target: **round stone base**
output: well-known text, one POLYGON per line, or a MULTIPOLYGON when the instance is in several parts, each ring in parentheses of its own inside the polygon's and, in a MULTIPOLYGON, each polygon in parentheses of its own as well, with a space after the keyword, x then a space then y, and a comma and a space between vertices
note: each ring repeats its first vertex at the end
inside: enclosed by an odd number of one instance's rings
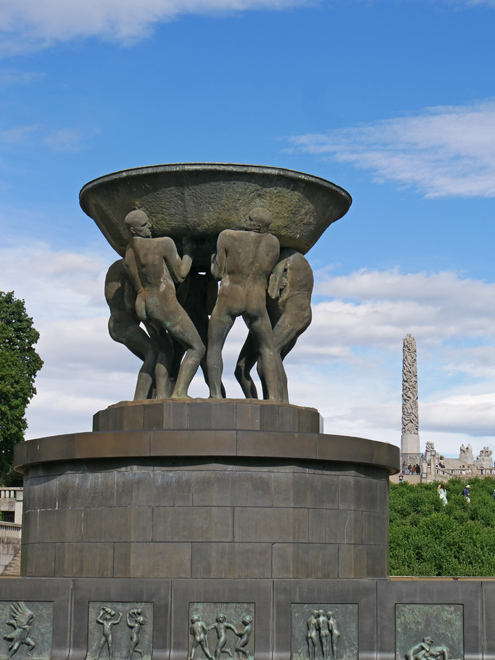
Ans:
MULTIPOLYGON (((292 578, 383 577, 387 576, 388 506, 388 478, 399 466, 399 448, 387 444, 359 438, 304 432, 226 428, 143 429, 100 431, 24 441, 16 450, 16 465, 24 474, 24 499, 22 572, 24 576, 178 578, 292 578)), ((277 405, 267 407, 280 419, 277 405)))

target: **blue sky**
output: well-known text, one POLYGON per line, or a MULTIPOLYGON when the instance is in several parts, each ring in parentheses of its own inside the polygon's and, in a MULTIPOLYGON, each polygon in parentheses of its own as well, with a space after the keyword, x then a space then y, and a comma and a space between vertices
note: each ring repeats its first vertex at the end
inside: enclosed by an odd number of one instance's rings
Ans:
MULTIPOLYGON (((326 432, 354 434, 399 444, 402 337, 411 331, 417 339, 420 394, 420 435, 446 454, 457 454, 460 443, 471 443, 475 451, 495 443, 495 273, 494 256, 495 138, 495 2, 491 0, 343 0, 312 2, 253 0, 87 0, 83 3, 65 0, 5 0, 0 7, 0 219, 3 241, 0 247, 0 290, 14 290, 25 302, 42 336, 39 346, 45 365, 37 380, 38 394, 30 407, 28 438, 90 428, 92 413, 132 394, 138 363, 123 347, 112 343, 106 332, 107 312, 102 291, 105 270, 117 256, 78 205, 78 190, 89 180, 119 169, 168 162, 241 162, 285 167, 327 178, 348 190, 354 201, 349 213, 329 229, 308 256, 316 273, 314 323, 287 360, 292 403, 317 406, 325 417, 326 432)), ((238 322, 225 352, 232 361, 246 332, 238 322)), ((228 394, 238 397, 238 392, 226 366, 228 394)), ((206 395, 199 378, 193 394, 206 395)))

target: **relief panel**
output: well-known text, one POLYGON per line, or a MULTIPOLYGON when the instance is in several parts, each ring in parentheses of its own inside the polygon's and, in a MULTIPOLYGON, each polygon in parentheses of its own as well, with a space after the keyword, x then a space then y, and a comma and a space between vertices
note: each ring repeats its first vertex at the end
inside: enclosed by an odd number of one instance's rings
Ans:
POLYGON ((151 660, 152 648, 153 607, 152 603, 123 602, 89 602, 88 632, 88 652, 85 660, 97 660, 101 659, 118 660, 151 660))
POLYGON ((292 660, 358 660, 358 604, 298 604, 292 604, 292 621, 291 654, 292 660))
POLYGON ((222 660, 224 656, 232 657, 236 660, 254 660, 255 648, 254 644, 255 630, 255 603, 189 603, 189 660, 222 660))
POLYGON ((462 660, 464 656, 463 633, 463 605, 401 604, 396 604, 395 614, 396 622, 396 660, 462 660))
POLYGON ((0 660, 5 660, 9 658, 20 659, 30 658, 34 660, 47 660, 51 657, 53 629, 53 602, 13 601, 0 601, 0 621, 1 629, 0 652, 0 660))

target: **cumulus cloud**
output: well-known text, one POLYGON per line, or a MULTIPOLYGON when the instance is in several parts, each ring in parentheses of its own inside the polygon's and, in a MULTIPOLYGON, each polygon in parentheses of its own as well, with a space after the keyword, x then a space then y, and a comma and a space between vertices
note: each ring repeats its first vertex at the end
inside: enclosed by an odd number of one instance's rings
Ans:
POLYGON ((106 0, 85 0, 85 2, 67 2, 67 0, 46 0, 42 3, 37 0, 3 0, 0 4, 0 34, 3 33, 3 46, 0 51, 6 54, 43 46, 62 41, 93 36, 130 45, 148 35, 156 23, 169 21, 182 14, 222 12, 236 12, 257 9, 281 10, 291 6, 307 4, 309 0, 106 0))
POLYGON ((18 298, 24 299, 29 313, 37 323, 48 320, 91 318, 104 315, 106 311, 106 304, 103 295, 104 276, 108 265, 99 257, 65 251, 55 251, 42 242, 33 241, 20 246, 0 249, 0 289, 6 291, 13 290, 18 298))
POLYGON ((315 305, 313 326, 318 335, 312 339, 313 351, 318 351, 324 343, 335 346, 345 345, 386 347, 397 344, 408 331, 428 346, 436 346, 450 339, 485 338, 492 342, 495 338, 495 284, 461 277, 453 272, 403 274, 397 269, 386 271, 372 271, 363 269, 346 276, 333 277, 323 272, 316 279, 316 293, 335 299, 315 305), (323 343, 323 334, 328 340, 323 343))
POLYGON ((429 429, 469 434, 476 436, 493 436, 495 427, 495 393, 486 393, 481 395, 474 395, 466 394, 448 397, 431 403, 426 403, 421 406, 421 412, 422 420, 429 429))
POLYGON ((291 137, 289 141, 296 149, 322 157, 330 157, 338 161, 351 163, 359 168, 370 170, 378 182, 394 181, 406 186, 413 186, 428 197, 472 196, 495 197, 495 102, 489 101, 469 106, 446 106, 430 108, 418 114, 374 122, 355 127, 333 130, 320 134, 308 134, 291 137))

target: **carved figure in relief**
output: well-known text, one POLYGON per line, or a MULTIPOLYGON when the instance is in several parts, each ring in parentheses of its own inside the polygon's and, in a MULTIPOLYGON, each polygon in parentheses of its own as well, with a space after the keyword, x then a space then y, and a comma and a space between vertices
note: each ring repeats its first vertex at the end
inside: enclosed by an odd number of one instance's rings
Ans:
POLYGON ((208 626, 207 631, 216 630, 217 638, 217 643, 215 651, 215 660, 221 660, 221 654, 225 653, 233 658, 231 650, 225 647, 227 640, 227 630, 230 629, 238 636, 239 634, 236 628, 233 624, 226 622, 226 614, 219 613, 216 618, 216 623, 208 626))
POLYGON ((135 652, 143 656, 143 651, 138 648, 140 634, 141 628, 145 626, 146 621, 142 615, 142 609, 132 609, 127 614, 127 624, 130 629, 131 627, 131 638, 128 657, 131 660, 135 652))
POLYGON ((309 660, 315 660, 316 655, 317 643, 317 622, 319 615, 318 610, 313 610, 311 615, 307 622, 307 633, 306 637, 307 641, 308 649, 309 660))
POLYGON ((30 655, 36 645, 34 641, 29 637, 30 629, 35 617, 34 613, 26 606, 24 602, 18 602, 10 606, 12 620, 9 620, 5 623, 15 629, 2 637, 9 642, 9 658, 13 657, 23 644, 29 647, 26 655, 30 655))
POLYGON ((223 369, 222 350, 227 336, 236 318, 242 316, 252 335, 256 344, 258 356, 258 366, 267 390, 267 399, 279 401, 283 398, 280 383, 280 375, 283 369, 281 358, 274 348, 272 328, 266 307, 266 293, 269 277, 279 257, 280 245, 276 237, 267 232, 273 218, 268 210, 261 208, 254 208, 245 221, 245 230, 223 230, 218 237, 216 254, 212 256, 211 274, 220 282, 218 297, 209 322, 207 366, 211 398, 222 398, 221 385, 221 377, 223 369))
POLYGON ((239 639, 236 645, 235 650, 238 654, 238 660, 242 660, 241 658, 242 654, 245 658, 249 658, 250 652, 246 648, 249 642, 250 637, 252 630, 252 626, 253 618, 249 615, 245 615, 242 620, 242 624, 244 628, 242 632, 236 632, 240 639, 239 639))
POLYGON ((194 660, 194 659, 198 645, 202 649, 205 655, 208 660, 213 660, 213 656, 208 647, 208 641, 207 636, 208 628, 198 615, 192 615, 191 620, 190 633, 193 638, 191 645, 191 649, 189 657, 189 660, 194 660))
POLYGON ((442 660, 449 660, 450 654, 449 648, 444 645, 435 646, 430 648, 428 655, 427 660, 431 660, 435 658, 442 658, 442 660))
POLYGON ((324 610, 318 610, 318 616, 316 626, 319 633, 320 641, 324 660, 329 660, 330 656, 330 650, 331 646, 329 621, 324 612, 324 610))
POLYGON ((340 633, 338 629, 335 617, 332 611, 327 611, 326 615, 329 622, 329 626, 332 652, 334 660, 337 656, 337 646, 338 638, 340 637, 340 633))
POLYGON ((102 637, 98 646, 96 660, 98 660, 105 645, 107 646, 109 659, 111 660, 112 656, 112 646, 113 642, 112 633, 112 626, 119 624, 122 618, 122 613, 119 613, 118 618, 114 619, 116 612, 109 607, 103 606, 95 622, 103 626, 102 637))
POLYGON ((126 250, 125 261, 131 282, 137 292, 136 303, 136 313, 140 321, 149 323, 158 333, 162 330, 166 331, 187 350, 181 364, 173 392, 171 398, 188 398, 187 394, 188 388, 205 354, 205 347, 192 321, 177 300, 175 282, 182 283, 188 274, 192 263, 189 244, 184 243, 184 255, 181 260, 173 240, 169 237, 151 238, 151 225, 147 215, 142 210, 131 211, 124 219, 131 233, 131 239, 126 250))
MULTIPOLYGON (((285 249, 280 252, 279 259, 269 278, 266 301, 267 309, 273 329, 274 350, 279 354, 282 361, 294 347, 299 336, 309 327, 312 318, 311 303, 311 297, 314 284, 312 269, 303 255, 292 249, 285 249)), ((250 332, 240 352, 235 372, 236 377, 244 393, 247 398, 257 398, 257 390, 250 373, 257 360, 258 355, 254 338, 250 332)), ((282 389, 282 400, 288 402, 288 391, 285 370, 282 369, 280 376, 282 389)), ((262 380, 263 389, 265 399, 267 395, 266 387, 262 380)))
POLYGON ((406 660, 427 660, 428 654, 433 643, 433 640, 429 637, 425 637, 422 641, 414 646, 406 652, 405 657, 406 660))

